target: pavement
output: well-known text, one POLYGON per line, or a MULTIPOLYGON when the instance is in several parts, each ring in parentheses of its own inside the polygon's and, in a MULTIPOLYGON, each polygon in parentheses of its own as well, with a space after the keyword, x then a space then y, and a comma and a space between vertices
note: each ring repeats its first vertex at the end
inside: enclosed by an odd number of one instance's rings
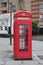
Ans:
POLYGON ((32 60, 14 60, 13 55, 13 38, 12 41, 12 45, 10 45, 10 39, 8 38, 0 38, 0 65, 43 65, 43 41, 38 41, 32 40, 32 57, 33 55, 32 60))

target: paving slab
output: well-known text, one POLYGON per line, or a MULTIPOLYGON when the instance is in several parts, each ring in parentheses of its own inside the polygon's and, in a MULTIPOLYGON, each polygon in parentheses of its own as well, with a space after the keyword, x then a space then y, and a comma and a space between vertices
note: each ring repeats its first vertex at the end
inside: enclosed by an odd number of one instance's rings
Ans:
POLYGON ((6 61, 5 65, 38 65, 40 64, 36 61, 31 61, 27 60, 29 61, 6 61))
POLYGON ((5 65, 21 65, 21 61, 6 61, 5 65))
POLYGON ((0 65, 4 65, 4 61, 0 60, 0 65))

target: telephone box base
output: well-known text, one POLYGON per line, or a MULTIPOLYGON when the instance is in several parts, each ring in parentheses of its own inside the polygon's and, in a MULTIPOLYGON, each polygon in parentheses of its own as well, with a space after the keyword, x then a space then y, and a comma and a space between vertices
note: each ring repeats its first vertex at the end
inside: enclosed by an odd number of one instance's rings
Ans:
POLYGON ((32 58, 24 58, 26 59, 23 58, 21 59, 13 59, 16 60, 32 60, 32 58))

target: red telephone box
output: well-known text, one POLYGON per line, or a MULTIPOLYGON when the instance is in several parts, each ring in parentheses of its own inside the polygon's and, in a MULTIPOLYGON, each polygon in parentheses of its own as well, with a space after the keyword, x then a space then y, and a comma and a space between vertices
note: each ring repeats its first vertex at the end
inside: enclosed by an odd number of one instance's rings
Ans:
POLYGON ((24 58, 24 60, 28 59, 32 59, 32 17, 31 13, 30 13, 26 11, 18 11, 20 12, 16 12, 14 16, 15 16, 14 27, 14 57, 15 59, 19 59, 23 60, 24 58))

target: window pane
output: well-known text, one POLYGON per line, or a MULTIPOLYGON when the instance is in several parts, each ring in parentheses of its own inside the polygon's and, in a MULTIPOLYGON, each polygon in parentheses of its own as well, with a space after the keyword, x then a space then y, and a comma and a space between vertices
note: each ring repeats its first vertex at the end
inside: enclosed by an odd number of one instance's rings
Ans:
POLYGON ((7 10, 3 10, 2 13, 7 13, 7 10))
POLYGON ((1 30, 3 30, 3 27, 1 25, 1 30))
POLYGON ((39 5, 40 11, 43 11, 43 4, 41 4, 39 5))
POLYGON ((6 2, 2 2, 2 7, 6 7, 7 5, 7 3, 6 2))
POLYGON ((40 15, 40 20, 43 20, 43 15, 40 15))
POLYGON ((43 9, 43 4, 41 4, 39 5, 40 9, 43 9))
POLYGON ((7 26, 5 26, 5 30, 7 30, 7 26))

